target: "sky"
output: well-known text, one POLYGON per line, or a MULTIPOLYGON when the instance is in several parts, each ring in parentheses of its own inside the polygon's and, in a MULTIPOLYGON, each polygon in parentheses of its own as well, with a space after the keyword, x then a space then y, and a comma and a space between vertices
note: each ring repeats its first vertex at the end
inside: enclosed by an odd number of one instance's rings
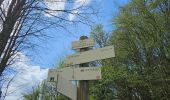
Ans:
MULTIPOLYGON (((22 100, 22 93, 26 93, 35 86, 41 83, 41 81, 47 77, 47 73, 49 68, 51 68, 56 67, 58 62, 63 59, 68 55, 75 53, 71 48, 71 42, 79 40, 79 37, 83 35, 89 36, 89 35, 91 28, 85 25, 81 24, 77 25, 79 26, 69 26, 72 32, 70 33, 65 32, 67 31, 59 30, 46 30, 46 34, 51 35, 54 37, 46 39, 45 41, 37 42, 37 44, 41 46, 35 49, 35 51, 30 51, 31 56, 26 56, 25 52, 20 52, 19 55, 19 60, 12 66, 17 68, 22 69, 16 76, 11 84, 9 91, 16 91, 7 96, 5 100, 22 100)), ((91 5, 94 6, 94 5, 100 8, 100 12, 97 17, 93 17, 95 23, 92 25, 101 24, 104 26, 104 30, 108 32, 111 32, 114 27, 113 28, 112 22, 113 18, 117 16, 119 12, 119 7, 124 5, 129 1, 127 0, 87 0, 87 5, 91 5)), ((54 4, 48 4, 46 5, 50 7, 56 9, 55 7, 60 7, 58 8, 64 9, 65 4, 61 4, 57 6, 54 4)), ((69 15, 70 20, 75 20, 76 16, 69 15)), ((74 3, 73 7, 75 7, 79 4, 74 3)), ((44 16, 49 16, 50 18, 49 14, 44 16)), ((80 1, 82 0, 77 0, 80 1)))
MULTIPOLYGON (((53 35, 53 37, 38 44, 42 46, 43 47, 37 48, 38 53, 33 51, 32 54, 33 52, 32 60, 33 58, 33 64, 36 64, 43 67, 44 68, 54 67, 60 60, 65 58, 67 54, 73 53, 73 51, 71 49, 71 42, 79 40, 79 37, 83 35, 89 36, 89 35, 91 28, 85 25, 80 24, 77 26, 69 26, 70 30, 71 28, 71 33, 61 30, 47 30, 47 34, 49 33, 53 35)), ((98 15, 98 17, 94 16, 93 19, 95 19, 95 23, 92 25, 100 24, 104 25, 104 30, 109 32, 113 29, 112 20, 118 14, 118 10, 119 6, 121 6, 127 3, 128 0, 87 0, 89 3, 93 4, 93 2, 91 1, 95 1, 95 5, 99 6, 100 12, 98 15)), ((82 0, 78 0, 80 1, 82 0)))

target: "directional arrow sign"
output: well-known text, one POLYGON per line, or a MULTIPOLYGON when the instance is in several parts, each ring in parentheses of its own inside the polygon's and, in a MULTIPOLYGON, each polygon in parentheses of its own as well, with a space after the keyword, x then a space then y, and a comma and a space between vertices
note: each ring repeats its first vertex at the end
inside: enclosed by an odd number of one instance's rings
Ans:
POLYGON ((59 75, 63 77, 68 80, 97 80, 101 79, 101 67, 83 67, 79 68, 67 67, 69 68, 57 69, 59 70, 55 69, 50 69, 48 75, 48 80, 51 81, 49 80, 53 81, 57 81, 57 75, 59 75))
POLYGON ((85 63, 97 60, 105 59, 108 58, 115 57, 114 47, 112 46, 106 46, 108 47, 100 48, 95 50, 91 50, 83 52, 82 52, 68 56, 67 57, 66 64, 69 65, 73 65, 85 63))
POLYGON ((90 47, 94 46, 94 40, 92 39, 87 39, 83 40, 72 42, 72 49, 77 49, 81 48, 90 47))
POLYGON ((59 69, 49 69, 48 74, 48 81, 53 81, 51 80, 56 81, 57 81, 57 75, 59 75, 63 77, 68 80, 72 80, 74 76, 73 75, 73 68, 69 67, 65 68, 59 69))
POLYGON ((57 91, 66 96, 72 99, 73 100, 77 100, 77 87, 74 85, 70 83, 70 82, 60 75, 57 76, 57 81, 49 82, 49 81, 46 83, 48 87, 52 87, 53 92, 54 91, 57 91))
POLYGON ((101 79, 101 67, 82 67, 80 68, 75 68, 73 74, 74 72, 73 77, 74 75, 73 80, 97 80, 101 79))

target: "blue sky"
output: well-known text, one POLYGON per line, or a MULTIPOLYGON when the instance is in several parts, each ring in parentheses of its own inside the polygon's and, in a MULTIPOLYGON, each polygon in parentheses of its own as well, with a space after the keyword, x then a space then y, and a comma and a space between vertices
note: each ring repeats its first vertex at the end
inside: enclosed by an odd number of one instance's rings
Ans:
MULTIPOLYGON (((89 36, 90 30, 91 30, 90 27, 89 27, 85 25, 79 24, 77 27, 73 26, 74 27, 70 26, 72 33, 69 33, 65 31, 61 30, 46 30, 46 33, 54 36, 51 37, 53 38, 49 38, 43 42, 38 42, 38 45, 40 45, 40 47, 38 47, 36 51, 31 51, 31 52, 33 56, 31 57, 32 61, 32 64, 40 66, 43 68, 52 67, 56 65, 60 60, 65 58, 68 54, 73 53, 72 49, 71 51, 71 42, 74 41, 78 40, 81 35, 84 35, 89 36)), ((95 24, 103 24, 104 26, 104 30, 108 31, 109 32, 112 30, 113 26, 111 22, 112 19, 116 16, 117 16, 119 10, 117 9, 121 6, 122 6, 128 2, 128 0, 91 0, 96 2, 91 2, 92 7, 95 3, 95 7, 96 5, 100 8, 100 12, 98 17, 93 17, 94 20, 95 18, 95 24)))

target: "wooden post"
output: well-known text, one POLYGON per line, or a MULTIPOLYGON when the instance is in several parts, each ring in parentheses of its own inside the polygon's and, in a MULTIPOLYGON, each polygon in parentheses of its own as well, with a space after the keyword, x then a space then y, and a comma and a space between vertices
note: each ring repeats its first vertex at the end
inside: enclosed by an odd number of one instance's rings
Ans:
MULTIPOLYGON (((77 100, 89 100, 89 84, 88 80, 81 80, 83 81, 79 81, 79 85, 77 89, 77 100)), ((87 63, 82 63, 84 64, 80 64, 79 67, 89 67, 89 64, 87 63)), ((87 47, 85 48, 81 48, 80 51, 81 52, 87 51, 91 48, 87 47)), ((86 36, 82 36, 81 35, 80 40, 84 40, 89 38, 86 36)))

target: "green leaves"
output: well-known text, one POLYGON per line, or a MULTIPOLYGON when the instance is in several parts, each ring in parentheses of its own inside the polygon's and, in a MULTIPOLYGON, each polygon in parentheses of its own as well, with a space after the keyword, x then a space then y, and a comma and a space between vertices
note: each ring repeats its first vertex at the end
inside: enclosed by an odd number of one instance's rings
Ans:
MULTIPOLYGON (((170 17, 168 4, 170 4, 170 0, 132 0, 130 3, 122 8, 120 14, 114 21, 116 24, 116 30, 113 30, 112 34, 109 38, 106 44, 114 45, 115 49, 116 57, 112 59, 102 60, 101 64, 103 65, 102 72, 102 80, 92 86, 95 91, 101 91, 99 92, 93 92, 97 94, 94 94, 104 99, 106 99, 108 96, 112 98, 116 98, 124 100, 168 100, 168 91, 170 91, 170 87, 168 79, 170 78, 169 74, 170 72, 170 56, 169 58, 170 52, 170 32, 169 23, 170 17), (106 93, 102 91, 107 91, 109 94, 113 95, 103 94, 106 93)), ((99 98, 95 100, 100 100, 99 98)))

